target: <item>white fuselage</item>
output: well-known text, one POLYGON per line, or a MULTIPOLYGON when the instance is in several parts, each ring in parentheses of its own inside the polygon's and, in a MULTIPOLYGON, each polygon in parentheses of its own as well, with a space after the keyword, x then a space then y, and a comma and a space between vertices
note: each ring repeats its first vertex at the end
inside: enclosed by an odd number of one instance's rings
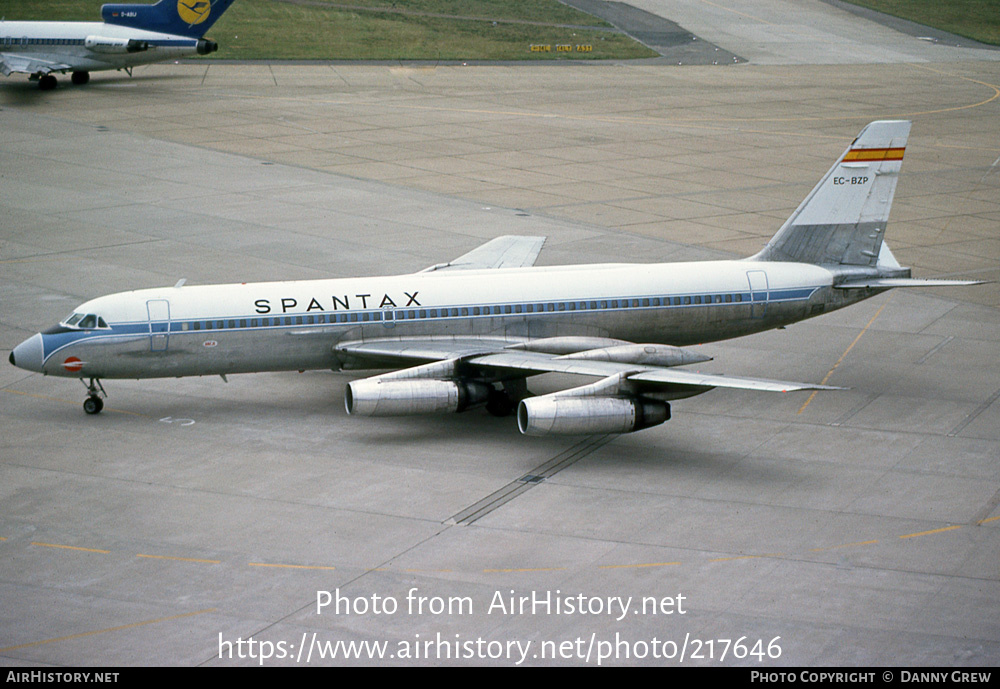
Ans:
POLYGON ((66 66, 52 71, 93 71, 117 69, 167 60, 196 54, 199 39, 98 22, 10 21, 0 21, 0 53, 8 53, 66 66), (131 40, 146 44, 146 49, 133 52, 110 43, 131 40), (103 42, 95 39, 112 39, 103 42))
POLYGON ((60 325, 28 340, 14 351, 19 366, 53 375, 100 378, 145 378, 342 367, 333 347, 339 342, 420 337, 488 338, 513 342, 534 338, 579 335, 622 339, 635 342, 686 345, 731 338, 777 327, 851 304, 877 291, 833 289, 834 273, 818 265, 749 261, 716 261, 660 264, 612 264, 430 272, 393 276, 147 289, 104 296, 82 304, 75 312, 84 317, 74 326, 60 325), (80 323, 102 327, 79 328, 80 323))

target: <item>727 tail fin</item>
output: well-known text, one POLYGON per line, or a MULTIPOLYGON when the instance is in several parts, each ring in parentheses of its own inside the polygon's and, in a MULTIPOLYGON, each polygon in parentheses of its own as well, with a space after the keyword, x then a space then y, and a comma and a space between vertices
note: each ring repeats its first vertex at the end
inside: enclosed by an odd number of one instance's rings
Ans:
POLYGON ((758 260, 875 267, 878 259, 911 123, 899 120, 874 121, 864 128, 855 140, 772 238, 763 250, 751 259, 758 260))
POLYGON ((102 6, 102 18, 106 23, 140 29, 195 38, 201 38, 235 0, 160 0, 153 5, 143 4, 106 4, 102 6))

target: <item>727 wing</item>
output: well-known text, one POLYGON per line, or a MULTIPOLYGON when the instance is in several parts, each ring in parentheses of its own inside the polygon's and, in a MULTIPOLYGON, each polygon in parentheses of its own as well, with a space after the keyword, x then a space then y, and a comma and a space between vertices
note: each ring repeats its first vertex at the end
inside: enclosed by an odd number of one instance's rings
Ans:
POLYGON ((70 70, 72 66, 62 63, 58 63, 31 57, 8 53, 0 53, 0 71, 5 77, 13 73, 44 74, 70 70))

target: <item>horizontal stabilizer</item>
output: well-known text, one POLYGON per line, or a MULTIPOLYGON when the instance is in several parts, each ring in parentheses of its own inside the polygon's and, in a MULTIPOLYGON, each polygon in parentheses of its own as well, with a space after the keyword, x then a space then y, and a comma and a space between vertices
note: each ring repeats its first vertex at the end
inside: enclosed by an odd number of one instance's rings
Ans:
POLYGON ((986 281, 972 280, 932 279, 902 278, 873 278, 851 281, 833 286, 839 289, 891 288, 902 287, 936 287, 969 286, 986 284, 986 281))

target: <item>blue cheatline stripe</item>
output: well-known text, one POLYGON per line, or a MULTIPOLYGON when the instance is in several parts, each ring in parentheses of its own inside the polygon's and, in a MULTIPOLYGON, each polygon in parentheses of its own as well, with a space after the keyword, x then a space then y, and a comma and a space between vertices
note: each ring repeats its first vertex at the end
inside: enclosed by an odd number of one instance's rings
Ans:
MULTIPOLYGON (((550 314, 585 313, 601 313, 617 311, 688 308, 808 300, 820 287, 808 287, 777 290, 755 290, 752 295, 764 297, 751 303, 751 292, 692 293, 680 295, 606 298, 565 301, 541 301, 409 308, 399 307, 392 309, 393 319, 383 319, 383 314, 390 309, 310 312, 276 315, 259 314, 209 319, 179 319, 152 323, 169 329, 151 334, 166 335, 192 334, 209 335, 213 333, 330 325, 385 324, 411 320, 429 320, 533 316, 550 314), (205 327, 210 322, 213 327, 205 327)), ((69 331, 43 336, 45 361, 61 349, 84 340, 94 341, 141 337, 149 337, 150 321, 115 323, 110 329, 69 331)))

